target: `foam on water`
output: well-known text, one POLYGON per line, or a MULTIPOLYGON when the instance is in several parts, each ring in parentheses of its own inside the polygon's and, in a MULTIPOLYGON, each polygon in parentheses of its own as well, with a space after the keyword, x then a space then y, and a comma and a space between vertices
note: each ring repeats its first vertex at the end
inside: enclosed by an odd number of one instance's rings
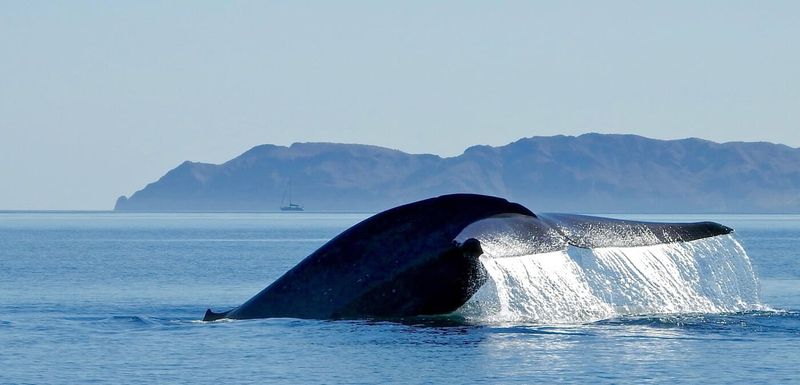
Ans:
POLYGON ((480 258, 489 276, 487 282, 458 312, 466 318, 488 322, 580 323, 626 315, 680 313, 721 313, 763 309, 759 296, 758 282, 746 253, 740 244, 730 234, 696 241, 640 247, 619 247, 584 249, 571 247, 565 250, 539 254, 515 255, 507 252, 507 241, 495 243, 483 242, 485 254, 480 258))

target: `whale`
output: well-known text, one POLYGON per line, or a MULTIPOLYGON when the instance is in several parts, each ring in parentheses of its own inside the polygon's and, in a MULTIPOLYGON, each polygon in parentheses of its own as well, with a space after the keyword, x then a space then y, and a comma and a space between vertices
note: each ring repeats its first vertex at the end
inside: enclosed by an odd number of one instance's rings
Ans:
POLYGON ((573 214, 551 213, 535 214, 526 207, 499 197, 475 194, 450 194, 410 203, 381 212, 358 223, 327 242, 257 294, 239 306, 223 312, 206 311, 203 320, 273 318, 330 319, 396 319, 453 313, 469 300, 487 280, 487 274, 479 258, 484 253, 482 241, 502 237, 522 240, 526 246, 525 253, 543 253, 567 248, 630 247, 689 241, 732 233, 732 228, 713 222, 675 223, 641 222, 573 214))

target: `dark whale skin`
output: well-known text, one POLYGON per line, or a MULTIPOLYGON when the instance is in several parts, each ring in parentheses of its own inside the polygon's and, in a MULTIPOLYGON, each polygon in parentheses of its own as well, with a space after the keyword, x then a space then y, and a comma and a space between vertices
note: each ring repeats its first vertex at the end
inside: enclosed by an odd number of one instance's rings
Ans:
POLYGON ((481 253, 479 241, 471 239, 460 245, 453 241, 464 228, 475 221, 500 214, 514 213, 536 217, 528 208, 501 198, 470 194, 452 194, 424 200, 390 209, 360 222, 328 242, 266 288, 240 306, 224 313, 214 313, 209 308, 203 320, 209 321, 223 318, 240 319, 284 317, 294 318, 321 319, 402 317, 453 312, 469 299, 485 280, 483 268, 478 259, 481 253))

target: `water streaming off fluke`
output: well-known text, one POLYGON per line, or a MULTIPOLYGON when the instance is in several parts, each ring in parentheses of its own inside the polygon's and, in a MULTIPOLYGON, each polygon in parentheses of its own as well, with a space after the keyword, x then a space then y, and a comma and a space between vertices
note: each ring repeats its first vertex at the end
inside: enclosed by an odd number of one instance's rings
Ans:
MULTIPOLYGON (((514 243, 507 240, 483 240, 485 254, 480 258, 489 276, 486 284, 458 312, 468 318, 490 322, 580 323, 623 315, 674 313, 719 313, 763 309, 759 296, 758 282, 747 255, 742 247, 732 235, 725 235, 699 240, 638 247, 613 247, 586 249, 571 247, 564 250, 536 254, 516 255, 507 248, 514 243)), ((513 250, 520 250, 520 246, 513 246, 513 250)))

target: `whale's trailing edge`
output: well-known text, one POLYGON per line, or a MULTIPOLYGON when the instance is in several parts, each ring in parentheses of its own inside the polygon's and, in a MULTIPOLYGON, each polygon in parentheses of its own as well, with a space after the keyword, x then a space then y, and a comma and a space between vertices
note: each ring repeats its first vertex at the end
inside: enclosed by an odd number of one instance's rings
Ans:
POLYGON ((546 213, 538 216, 537 218, 562 234, 571 245, 584 248, 613 247, 627 247, 646 246, 666 243, 690 241, 732 233, 733 229, 715 222, 673 223, 642 222, 581 215, 553 213, 546 213))
POLYGON ((468 226, 487 218, 512 224, 515 231, 547 242, 531 243, 542 252, 564 247, 568 244, 580 247, 637 246, 692 240, 729 233, 731 229, 712 222, 684 224, 666 224, 615 220, 606 218, 558 214, 536 215, 523 206, 495 197, 471 194, 454 194, 429 199, 397 207, 375 215, 350 228, 324 245, 262 291, 237 308, 219 314, 207 309, 204 320, 284 317, 322 319, 357 318, 396 318, 409 316, 451 313, 465 303, 485 281, 485 271, 478 258, 481 254, 481 228, 467 238, 459 236, 468 226))

